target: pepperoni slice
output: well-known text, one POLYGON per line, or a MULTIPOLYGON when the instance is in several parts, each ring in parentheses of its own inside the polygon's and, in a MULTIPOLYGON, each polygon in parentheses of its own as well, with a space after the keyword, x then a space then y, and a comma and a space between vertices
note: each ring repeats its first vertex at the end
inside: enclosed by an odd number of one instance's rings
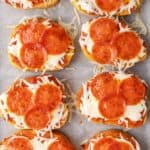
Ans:
POLYGON ((33 105, 32 98, 33 94, 32 93, 27 87, 19 86, 16 86, 12 87, 8 93, 7 102, 8 107, 10 110, 11 111, 16 114, 18 115, 22 115, 26 113, 29 108, 33 105))
POLYGON ((103 73, 98 75, 93 79, 92 80, 90 84, 91 88, 91 90, 92 92, 95 97, 100 100, 106 96, 114 94, 118 92, 118 88, 117 79, 116 81, 113 77, 113 74, 107 73, 103 73))
POLYGON ((50 110, 56 108, 62 101, 62 92, 60 88, 52 84, 45 84, 47 85, 43 85, 38 88, 40 89, 37 89, 36 94, 35 101, 36 103, 46 105, 50 110))
POLYGON ((101 64, 111 64, 113 62, 117 55, 117 51, 116 48, 111 45, 105 44, 103 44, 103 45, 99 43, 95 43, 95 44, 92 51, 93 55, 93 56, 95 60, 96 61, 101 64))
POLYGON ((121 7, 122 3, 122 0, 95 0, 95 1, 99 8, 107 12, 109 12, 117 10, 121 7))
POLYGON ((43 35, 45 30, 46 30, 46 28, 42 23, 35 20, 36 21, 32 20, 31 21, 22 27, 21 28, 20 33, 20 37, 23 44, 30 43, 36 43, 40 41, 42 36, 43 35))
POLYGON ((34 107, 30 110, 29 110, 25 116, 25 121, 28 126, 33 129, 41 129, 45 127, 46 127, 50 120, 50 118, 49 118, 47 109, 43 106, 42 105, 40 106, 36 106, 34 107))
POLYGON ((119 95, 114 95, 106 97, 100 101, 99 105, 99 109, 100 111, 103 115, 104 116, 110 119, 114 119, 119 118, 122 114, 123 116, 126 106, 126 101, 124 97, 119 95))
POLYGON ((100 18, 98 19, 91 24, 90 29, 90 35, 92 39, 96 42, 102 43, 109 42, 110 42, 115 33, 119 31, 119 28, 116 22, 113 20, 109 18, 100 18))
POLYGON ((118 57, 119 57, 125 60, 129 60, 137 56, 141 49, 141 45, 139 37, 133 32, 121 32, 123 33, 118 33, 115 37, 113 41, 114 47, 115 45, 118 51, 118 57))
POLYGON ((122 94, 125 98, 128 105, 135 105, 141 101, 141 100, 145 98, 147 90, 145 84, 137 78, 132 76, 132 77, 126 79, 121 83, 120 88, 122 94))
POLYGON ((132 150, 132 148, 128 143, 116 141, 115 139, 109 138, 104 138, 100 140, 94 145, 94 149, 92 150, 132 150))
POLYGON ((71 40, 67 33, 66 32, 60 25, 55 23, 56 24, 52 24, 52 25, 49 29, 48 28, 45 32, 42 39, 42 43, 46 49, 49 54, 55 55, 63 53, 67 51, 68 47, 71 42, 71 40))
POLYGON ((29 43, 31 44, 25 44, 22 48, 20 52, 20 55, 22 63, 29 68, 35 69, 37 68, 41 68, 44 64, 46 61, 47 57, 47 53, 43 46, 40 44, 33 44, 29 43))
POLYGON ((33 150, 33 146, 32 145, 28 139, 19 137, 14 137, 16 138, 13 138, 7 142, 9 143, 5 144, 7 145, 7 150, 33 150))
POLYGON ((49 145, 48 150, 75 150, 71 143, 66 139, 64 138, 66 137, 61 137, 59 136, 57 141, 56 141, 49 145))

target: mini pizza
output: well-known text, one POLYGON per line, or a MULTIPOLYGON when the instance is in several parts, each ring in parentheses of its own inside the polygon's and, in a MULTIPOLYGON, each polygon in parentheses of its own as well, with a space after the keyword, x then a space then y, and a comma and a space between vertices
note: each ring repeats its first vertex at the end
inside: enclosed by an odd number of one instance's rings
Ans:
POLYGON ((134 137, 127 133, 119 130, 105 130, 107 131, 102 131, 95 135, 95 136, 84 142, 83 143, 81 146, 82 146, 82 150, 141 150, 140 145, 134 137))
POLYGON ((123 16, 131 14, 134 11, 138 8, 139 8, 143 1, 144 0, 71 0, 72 4, 81 12, 85 14, 92 15, 114 15, 123 16))
POLYGON ((3 150, 75 150, 74 146, 72 144, 68 138, 59 132, 55 132, 51 133, 47 132, 44 136, 37 136, 35 132, 31 130, 21 130, 19 131, 18 131, 14 134, 4 139, 0 144, 0 149, 3 150))
POLYGON ((58 23, 51 20, 47 18, 39 17, 34 17, 32 18, 24 18, 15 28, 12 32, 11 37, 8 48, 8 53, 10 60, 11 63, 16 67, 24 70, 37 71, 45 71, 49 70, 51 71, 58 70, 62 69, 69 64, 74 54, 74 50, 73 41, 70 35, 70 32, 68 31, 64 28, 58 23))
POLYGON ((77 108, 78 106, 80 112, 90 120, 97 123, 115 125, 127 128, 136 128, 141 126, 146 122, 147 118, 147 84, 142 80, 136 76, 132 74, 126 74, 122 72, 104 72, 102 73, 97 75, 85 83, 83 85, 80 89, 77 95, 77 108))
POLYGON ((128 68, 132 66, 136 63, 146 59, 147 55, 147 52, 146 47, 144 42, 136 32, 132 30, 126 25, 117 19, 114 19, 110 17, 99 17, 99 18, 89 21, 82 25, 81 34, 79 42, 80 42, 81 48, 86 57, 91 60, 97 63, 97 64, 108 65, 112 65, 119 68, 128 68))
POLYGON ((15 8, 25 9, 40 8, 46 8, 51 7, 55 5, 60 1, 58 0, 4 0, 6 3, 15 8))
POLYGON ((40 133, 43 133, 50 130, 59 128, 63 126, 68 120, 69 114, 69 110, 67 102, 65 102, 65 93, 63 84, 57 79, 53 76, 49 75, 42 75, 44 76, 39 76, 31 77, 23 79, 19 79, 5 92, 0 95, 0 107, 1 117, 13 125, 17 128, 22 129, 32 129, 40 133))

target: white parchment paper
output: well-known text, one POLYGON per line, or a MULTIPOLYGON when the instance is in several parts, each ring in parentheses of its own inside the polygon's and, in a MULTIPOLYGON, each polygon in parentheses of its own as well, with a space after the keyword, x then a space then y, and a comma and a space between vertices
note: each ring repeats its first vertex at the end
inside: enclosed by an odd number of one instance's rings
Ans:
MULTIPOLYGON (((12 67, 9 62, 7 54, 7 47, 9 39, 9 34, 11 30, 7 28, 7 25, 16 25, 22 17, 27 16, 39 15, 43 15, 43 10, 17 10, 7 5, 1 0, 0 1, 0 92, 2 92, 8 88, 18 76, 24 77, 25 76, 34 75, 35 73, 28 72, 24 73, 23 72, 12 67)), ((82 83, 89 79, 93 74, 93 67, 94 65, 85 58, 80 49, 78 41, 78 36, 75 41, 76 46, 76 50, 75 55, 71 64, 72 65, 68 66, 76 69, 73 71, 66 69, 62 71, 52 72, 57 77, 61 79, 66 79, 69 81, 74 92, 77 92, 82 83)), ((92 123, 81 117, 79 113, 73 113, 72 117, 71 122, 67 123, 61 130, 67 135, 76 146, 79 150, 80 143, 84 140, 92 136, 99 131, 106 129, 113 128, 117 128, 115 127, 103 125, 99 125, 92 123)), ((72 6, 69 0, 61 0, 61 4, 57 5, 56 7, 47 9, 51 18, 56 19, 61 16, 65 22, 70 22, 74 16, 74 11, 72 6)), ((143 150, 150 150, 150 118, 143 127, 136 129, 131 130, 127 132, 134 134, 133 135, 137 138, 141 145, 143 150)), ((150 58, 144 62, 136 65, 137 66, 129 70, 138 74, 150 84, 150 58)), ((0 119, 0 140, 7 136, 11 134, 16 129, 4 121, 0 119)), ((144 4, 141 10, 141 15, 144 21, 148 25, 150 25, 150 0, 145 0, 144 4)), ((79 13, 81 18, 81 24, 92 17, 90 17, 79 13)), ((146 38, 147 43, 150 43, 150 33, 146 38)), ((80 31, 80 26, 78 28, 80 31)), ((40 74, 39 72, 35 74, 40 74)))

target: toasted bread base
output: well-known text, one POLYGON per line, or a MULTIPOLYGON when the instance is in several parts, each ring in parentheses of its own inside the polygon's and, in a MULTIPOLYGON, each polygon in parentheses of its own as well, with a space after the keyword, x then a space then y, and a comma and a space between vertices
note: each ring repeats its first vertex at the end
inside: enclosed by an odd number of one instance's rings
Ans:
MULTIPOLYGON (((36 132, 33 132, 35 131, 28 129, 30 130, 25 130, 25 129, 23 130, 18 130, 15 132, 14 133, 14 134, 6 138, 1 141, 0 142, 0 146, 6 143, 8 142, 6 141, 8 141, 10 137, 17 136, 22 136, 28 138, 30 140, 31 140, 36 137, 37 137, 36 132)), ((45 133, 42 137, 47 138, 45 139, 50 139, 51 137, 52 136, 59 139, 62 139, 68 143, 71 144, 72 148, 72 149, 76 149, 75 148, 68 137, 65 136, 62 132, 58 131, 52 131, 54 132, 49 132, 45 133)))
POLYGON ((59 3, 60 0, 49 0, 47 1, 42 3, 36 4, 34 4, 32 8, 23 8, 18 5, 15 6, 17 7, 15 7, 9 3, 7 2, 5 3, 7 3, 13 7, 15 8, 22 9, 34 9, 38 8, 39 9, 46 8, 54 6, 59 3))
MULTIPOLYGON (((145 124, 147 120, 148 116, 148 113, 146 113, 146 115, 142 117, 140 121, 134 122, 130 120, 128 120, 128 125, 127 127, 125 123, 119 124, 118 123, 118 119, 114 120, 109 120, 108 118, 108 120, 100 118, 91 118, 91 121, 98 124, 112 125, 116 126, 120 126, 126 128, 131 128, 129 129, 133 128, 137 128, 145 124)), ((81 103, 82 103, 81 98, 83 94, 83 88, 81 87, 78 92, 77 95, 76 105, 79 111, 80 111, 80 107, 81 103)), ((83 114, 83 117, 84 115, 87 119, 89 117, 83 114)))
MULTIPOLYGON (((109 130, 102 131, 98 133, 93 137, 90 139, 97 139, 99 137, 105 137, 103 138, 108 137, 123 139, 131 143, 135 149, 138 145, 140 149, 140 145, 139 144, 134 137, 127 133, 120 130, 115 130, 111 129, 109 130)), ((83 150, 87 150, 88 146, 90 141, 88 139, 88 141, 82 144, 81 146, 83 150)))
MULTIPOLYGON (((12 65, 13 66, 18 69, 20 69, 26 71, 26 70, 31 71, 36 71, 34 70, 39 71, 45 71, 45 67, 44 69, 43 67, 39 69, 29 68, 26 67, 22 64, 21 63, 19 59, 15 56, 11 54, 8 54, 8 59, 9 57, 10 62, 12 65)), ((69 65, 71 61, 73 56, 74 56, 74 51, 76 50, 72 49, 69 49, 66 53, 64 57, 64 59, 63 64, 61 64, 59 65, 63 68, 58 68, 52 69, 49 71, 56 71, 61 70, 68 66, 69 65)), ((10 39, 14 38, 18 30, 21 26, 23 24, 20 24, 16 26, 12 31, 10 35, 10 39)), ((72 42, 73 44, 73 41, 71 38, 72 42)))
MULTIPOLYGON (((134 11, 140 7, 143 1, 144 0, 140 0, 140 1, 138 4, 136 1, 136 5, 132 8, 130 12, 127 10, 125 10, 121 12, 116 14, 118 16, 124 16, 129 15, 134 12, 134 11)), ((76 9, 80 12, 84 14, 96 16, 98 15, 94 13, 90 13, 85 10, 83 10, 79 5, 78 7, 77 0, 72 0, 72 3, 76 9)))

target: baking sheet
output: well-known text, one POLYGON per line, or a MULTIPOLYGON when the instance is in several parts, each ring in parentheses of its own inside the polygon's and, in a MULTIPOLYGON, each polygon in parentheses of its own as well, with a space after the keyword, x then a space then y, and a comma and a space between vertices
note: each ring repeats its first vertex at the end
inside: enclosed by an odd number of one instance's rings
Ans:
MULTIPOLYGON (((11 66, 8 60, 7 51, 7 46, 9 39, 9 34, 11 30, 7 28, 7 25, 13 25, 17 24, 20 19, 25 16, 43 15, 43 10, 17 10, 12 8, 7 5, 1 0, 0 3, 0 93, 7 89, 10 84, 12 84, 15 79, 20 76, 22 77, 36 74, 29 72, 24 73, 21 71, 16 69, 11 66)), ((82 53, 79 46, 78 41, 78 35, 75 40, 76 48, 76 52, 72 62, 69 67, 76 69, 72 70, 67 69, 60 71, 51 73, 62 79, 67 79, 70 83, 73 90, 76 94, 77 89, 81 86, 81 83, 92 77, 93 73, 93 69, 94 65, 85 58, 82 53)), ((67 135, 76 146, 79 150, 79 146, 82 141, 92 136, 99 131, 106 129, 115 128, 115 127, 103 125, 99 125, 92 123, 81 117, 79 113, 73 113, 72 117, 71 122, 67 123, 61 130, 67 135)), ((56 19, 61 16, 65 22, 70 22, 75 15, 73 9, 72 5, 70 4, 69 0, 61 0, 61 4, 57 5, 56 7, 47 9, 51 18, 56 19)), ((130 130, 129 133, 132 133, 137 138, 141 145, 143 150, 150 150, 150 118, 143 127, 136 129, 130 130)), ((137 73, 150 84, 150 58, 148 60, 142 63, 136 65, 135 67, 130 70, 137 73)), ((16 128, 14 128, 3 120, 0 120, 0 140, 14 132, 16 128)), ((150 25, 150 0, 145 0, 144 4, 141 10, 141 15, 144 21, 148 25, 150 25)), ((81 22, 82 23, 91 18, 91 17, 84 15, 80 14, 81 22)), ((150 43, 150 33, 146 38, 147 43, 150 43)), ((80 27, 77 28, 80 30, 80 27)), ((35 73, 38 74, 40 73, 35 73)))

